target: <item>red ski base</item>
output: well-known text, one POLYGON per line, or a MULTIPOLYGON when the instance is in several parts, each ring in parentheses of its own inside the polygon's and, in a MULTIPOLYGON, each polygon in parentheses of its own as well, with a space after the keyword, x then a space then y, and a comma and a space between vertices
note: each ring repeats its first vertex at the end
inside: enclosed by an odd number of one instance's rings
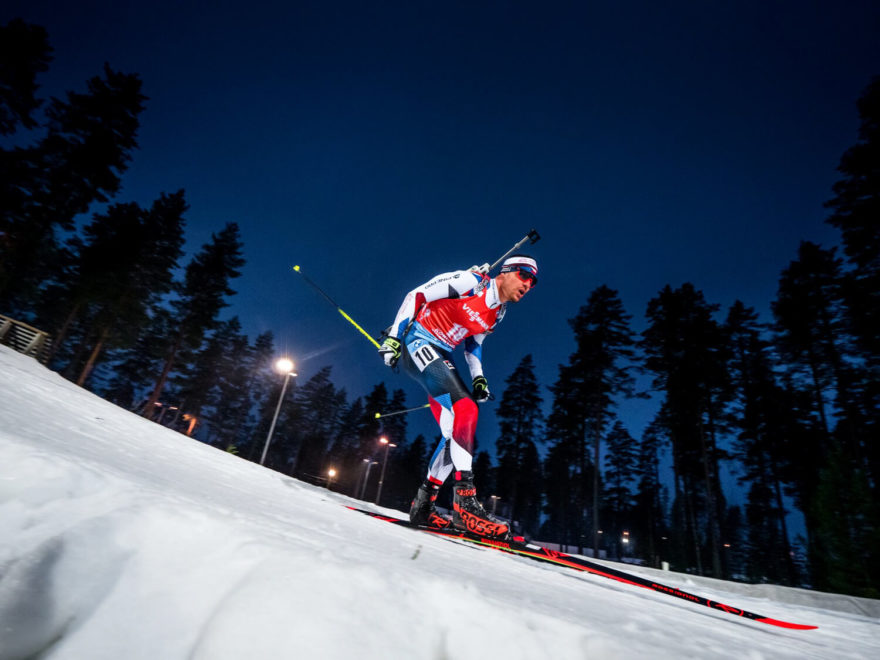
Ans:
POLYGON ((578 557, 552 550, 527 542, 519 538, 508 540, 500 540, 477 536, 452 528, 441 529, 418 527, 405 520, 389 517, 382 514, 349 506, 351 510, 404 527, 444 537, 464 540, 481 546, 494 548, 500 551, 597 575, 630 585, 648 589, 686 600, 692 603, 769 625, 798 630, 817 630, 818 626, 793 623, 774 619, 715 601, 629 573, 578 557))

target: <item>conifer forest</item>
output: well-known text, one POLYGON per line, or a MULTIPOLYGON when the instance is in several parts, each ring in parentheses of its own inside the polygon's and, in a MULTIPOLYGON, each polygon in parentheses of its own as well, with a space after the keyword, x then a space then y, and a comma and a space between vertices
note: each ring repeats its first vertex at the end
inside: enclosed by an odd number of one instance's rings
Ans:
MULTIPOLYGON (((645 329, 637 334, 617 290, 598 284, 566 315, 574 347, 553 383, 538 382, 533 355, 526 353, 506 380, 494 382, 497 428, 482 427, 474 471, 484 505, 535 539, 575 548, 720 578, 798 586, 880 598, 880 76, 869 82, 856 103, 862 127, 837 164, 838 179, 826 202, 827 222, 839 231, 839 247, 801 242, 794 261, 779 264, 778 288, 769 319, 741 301, 723 309, 692 284, 658 286, 644 311, 645 329), (647 428, 635 436, 617 407, 622 400, 651 397, 659 409, 647 428), (745 493, 744 504, 729 504, 731 486, 745 493), (737 482, 724 484, 720 473, 726 466, 737 482), (800 515, 803 525, 793 529, 791 513, 800 515)), ((62 98, 42 99, 36 80, 53 62, 48 32, 39 26, 13 19, 0 30, 0 314, 50 333, 46 362, 52 370, 122 407, 246 460, 258 462, 279 407, 265 466, 355 497, 371 497, 382 477, 381 505, 407 510, 439 438, 408 435, 406 413, 377 419, 375 414, 422 405, 380 382, 369 392, 349 392, 335 385, 332 364, 289 389, 272 367, 278 352, 271 332, 248 338, 238 317, 224 315, 248 255, 236 222, 219 225, 204 245, 183 260, 188 204, 185 188, 163 192, 148 206, 128 201, 120 193, 123 176, 137 155, 139 122, 147 100, 138 74, 105 67, 62 98), (381 435, 397 446, 388 459, 375 440, 381 435)))

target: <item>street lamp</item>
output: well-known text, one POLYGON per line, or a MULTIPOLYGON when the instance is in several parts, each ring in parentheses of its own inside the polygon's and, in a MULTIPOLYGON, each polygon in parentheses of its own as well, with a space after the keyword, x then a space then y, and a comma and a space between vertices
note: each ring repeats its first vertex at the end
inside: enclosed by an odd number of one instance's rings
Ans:
POLYGON ((379 462, 366 458, 362 460, 366 463, 365 467, 365 471, 363 483, 360 490, 359 499, 363 500, 364 498, 370 470, 372 466, 379 462))
POLYGON ((385 445, 385 454, 382 467, 375 503, 378 505, 380 500, 388 457, 389 449, 398 445, 392 443, 385 437, 381 437, 379 440, 380 444, 385 445))
POLYGON ((336 476, 337 472, 334 468, 330 468, 327 473, 328 475, 327 489, 330 490, 331 488, 332 482, 334 477, 336 476))
POLYGON ((293 372, 294 366, 293 362, 287 358, 280 358, 275 363, 275 369, 284 375, 284 379, 282 388, 267 438, 264 447, 260 461, 260 465, 264 465, 269 446, 279 414, 286 390, 288 381, 291 376, 296 376, 297 374, 293 372))

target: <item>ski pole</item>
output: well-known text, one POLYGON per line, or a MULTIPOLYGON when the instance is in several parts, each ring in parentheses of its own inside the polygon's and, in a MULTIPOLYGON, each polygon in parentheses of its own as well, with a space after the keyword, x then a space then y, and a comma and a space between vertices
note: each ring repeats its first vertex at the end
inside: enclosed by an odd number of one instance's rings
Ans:
POLYGON ((304 278, 306 282, 325 298, 332 305, 336 308, 338 312, 372 343, 377 349, 380 348, 380 344, 356 322, 327 294, 307 276, 302 271, 299 265, 294 265, 293 270, 298 273, 304 278))
POLYGON ((426 404, 412 408, 403 410, 401 410, 389 413, 375 413, 375 419, 378 419, 391 416, 407 413, 426 408, 430 407, 430 404, 426 404))
POLYGON ((510 255, 520 248, 524 244, 528 241, 533 244, 540 240, 540 236, 535 229, 531 229, 525 237, 518 242, 500 258, 489 267, 487 273, 491 271, 505 260, 510 255))

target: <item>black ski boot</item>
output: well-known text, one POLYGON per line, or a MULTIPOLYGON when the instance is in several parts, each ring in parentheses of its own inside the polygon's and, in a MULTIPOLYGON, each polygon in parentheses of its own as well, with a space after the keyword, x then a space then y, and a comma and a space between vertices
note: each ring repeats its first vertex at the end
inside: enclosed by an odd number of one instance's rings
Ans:
POLYGON ((480 536, 501 539, 509 538, 510 533, 508 525, 490 516, 476 498, 476 491, 473 481, 473 474, 469 472, 455 472, 456 483, 454 490, 454 510, 452 523, 455 528, 480 536))
POLYGON ((409 514, 410 521, 414 526, 425 527, 435 529, 440 529, 451 527, 452 523, 449 519, 439 514, 435 508, 435 504, 440 486, 427 482, 420 486, 416 496, 412 502, 409 514))

